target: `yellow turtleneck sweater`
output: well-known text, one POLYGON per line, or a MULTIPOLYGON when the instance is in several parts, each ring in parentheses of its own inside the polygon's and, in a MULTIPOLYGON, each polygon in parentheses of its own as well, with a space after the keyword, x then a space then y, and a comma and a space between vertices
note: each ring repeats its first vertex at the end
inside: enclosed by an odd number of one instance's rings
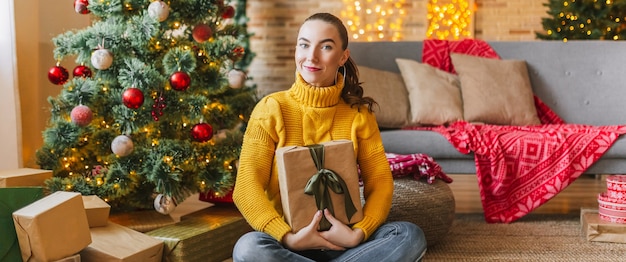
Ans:
POLYGON ((305 82, 300 75, 296 73, 296 81, 290 89, 268 95, 259 101, 251 115, 244 138, 233 196, 234 202, 247 221, 255 230, 264 232, 281 241, 284 235, 292 230, 283 218, 275 156, 276 148, 295 145, 302 146, 340 139, 352 139, 364 186, 364 195, 366 202, 363 208, 364 219, 352 227, 362 229, 366 239, 386 220, 391 204, 393 189, 393 181, 388 162, 386 158, 375 116, 364 107, 358 110, 345 103, 340 96, 343 86, 342 77, 338 78, 338 84, 330 87, 314 87, 305 82))

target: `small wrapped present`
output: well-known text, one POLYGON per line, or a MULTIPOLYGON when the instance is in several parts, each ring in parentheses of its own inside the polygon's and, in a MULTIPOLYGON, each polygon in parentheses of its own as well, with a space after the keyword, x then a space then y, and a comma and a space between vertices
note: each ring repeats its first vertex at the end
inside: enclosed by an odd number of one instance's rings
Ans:
POLYGON ((89 227, 95 227, 106 226, 108 222, 110 210, 111 206, 99 197, 95 195, 90 195, 88 196, 82 196, 85 209, 88 221, 89 227))
POLYGON ((610 222, 600 219, 599 213, 597 209, 589 209, 583 208, 581 211, 581 222, 583 235, 588 241, 599 242, 603 242, 626 243, 626 224, 610 222))
POLYGON ((233 191, 232 190, 224 194, 218 194, 218 193, 211 190, 208 190, 210 191, 200 193, 199 196, 199 200, 202 201, 208 202, 217 205, 234 205, 234 202, 232 196, 233 191))
POLYGON ((109 217, 109 221, 125 226, 129 228, 143 233, 162 227, 174 224, 177 222, 169 215, 164 215, 154 210, 141 210, 139 211, 126 212, 112 213, 109 217))
POLYGON ((146 233, 148 235, 164 241, 165 245, 163 261, 171 261, 192 262, 196 261, 209 262, 221 262, 231 257, 233 248, 237 240, 244 234, 251 231, 252 229, 238 211, 235 207, 221 206, 213 206, 182 217, 179 223, 163 227, 146 233))
POLYGON ((62 259, 76 254, 91 243, 91 237, 82 198, 80 193, 57 191, 47 196, 14 212, 13 217, 23 261, 52 261, 62 259))
POLYGON ((90 228, 91 233, 92 243, 81 251, 80 255, 83 262, 159 262, 162 260, 163 250, 163 242, 157 239, 123 226, 113 223, 108 223, 108 225, 101 227, 90 228))
POLYGON ((193 194, 186 198, 183 202, 179 203, 173 211, 168 214, 175 222, 180 222, 182 217, 206 208, 213 206, 212 203, 205 202, 199 199, 199 194, 193 194))
POLYGON ((5 170, 0 171, 0 188, 5 187, 12 187, 35 186, 44 186, 44 181, 47 179, 52 177, 52 170, 46 170, 27 168, 19 168, 21 169, 5 170))
MULTIPOLYGON (((276 149, 276 159, 278 167, 278 177, 283 211, 285 219, 295 232, 309 224, 317 210, 329 209, 336 218, 346 224, 354 224, 363 218, 359 187, 359 179, 352 141, 348 140, 336 140, 316 145, 308 146, 290 146, 276 149)), ((320 230, 327 230, 331 224, 324 218, 320 223, 320 230)))
POLYGON ((16 232, 12 216, 13 212, 22 208, 42 198, 43 196, 43 187, 11 187, 9 188, 0 188, 0 233, 0 257, 0 261, 21 261, 22 259, 16 232))

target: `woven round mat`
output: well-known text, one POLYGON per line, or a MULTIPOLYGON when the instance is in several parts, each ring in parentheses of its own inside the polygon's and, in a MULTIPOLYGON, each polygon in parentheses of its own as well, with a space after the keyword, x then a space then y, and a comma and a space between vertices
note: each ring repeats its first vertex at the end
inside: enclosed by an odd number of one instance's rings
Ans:
POLYGON ((428 184, 424 179, 416 180, 411 177, 394 179, 394 193, 391 210, 387 221, 407 221, 415 223, 425 232, 428 247, 433 246, 446 236, 452 226, 455 216, 455 201, 454 196, 448 184, 440 180, 436 180, 433 184, 428 184))

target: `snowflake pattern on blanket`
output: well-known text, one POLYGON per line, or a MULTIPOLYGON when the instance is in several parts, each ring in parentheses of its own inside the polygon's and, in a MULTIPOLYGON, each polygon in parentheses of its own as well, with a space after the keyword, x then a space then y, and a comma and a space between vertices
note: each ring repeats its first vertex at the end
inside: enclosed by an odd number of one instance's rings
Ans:
MULTIPOLYGON (((626 133, 626 126, 593 126, 573 124, 567 124, 535 95, 535 104, 543 126, 513 126, 475 125, 462 121, 454 123, 449 126, 427 127, 410 127, 414 129, 431 130, 441 133, 461 153, 474 153, 480 192, 486 223, 511 223, 536 209, 563 190, 599 159, 622 134, 626 133)), ((443 40, 425 40, 423 50, 423 62, 450 72, 454 72, 448 56, 452 52, 500 59, 486 42, 478 40, 466 40, 450 42, 443 40)))

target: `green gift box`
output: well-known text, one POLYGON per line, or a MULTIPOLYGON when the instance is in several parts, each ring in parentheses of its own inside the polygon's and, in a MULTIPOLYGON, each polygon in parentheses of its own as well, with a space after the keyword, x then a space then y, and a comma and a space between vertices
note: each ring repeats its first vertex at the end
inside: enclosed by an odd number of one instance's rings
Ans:
POLYGON ((164 248, 163 261, 178 261, 191 262, 195 261, 210 262, 221 262, 231 257, 233 248, 237 240, 244 234, 251 231, 252 229, 241 215, 235 208, 210 207, 183 217, 182 216, 181 222, 154 230, 146 233, 148 235, 163 241, 165 245, 164 248))
POLYGON ((34 202, 42 198, 43 196, 43 187, 9 187, 7 188, 0 188, 0 232, 2 232, 0 235, 0 261, 21 261, 22 258, 12 215, 13 212, 34 202))

